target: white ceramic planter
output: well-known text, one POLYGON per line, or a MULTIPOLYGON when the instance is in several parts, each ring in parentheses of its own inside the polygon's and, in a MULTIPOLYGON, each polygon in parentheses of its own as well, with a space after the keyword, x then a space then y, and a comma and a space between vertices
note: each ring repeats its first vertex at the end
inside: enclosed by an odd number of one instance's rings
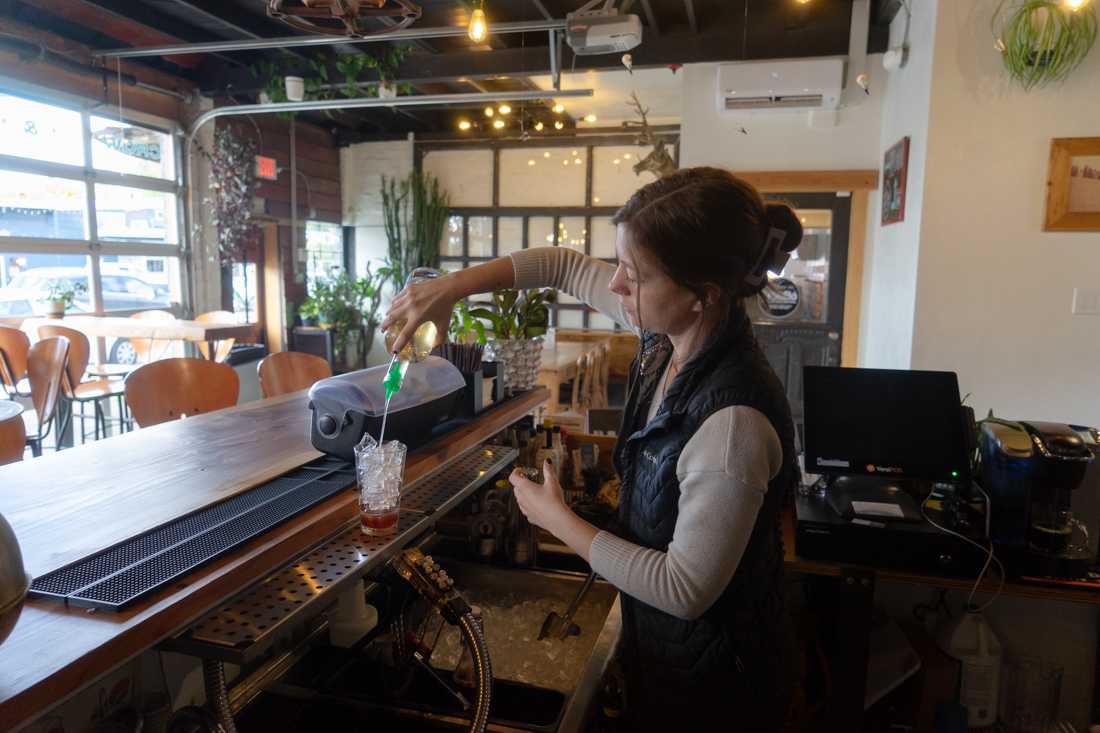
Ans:
POLYGON ((304 78, 296 76, 285 76, 285 89, 288 100, 294 102, 299 102, 304 100, 304 78))
POLYGON ((489 340, 485 347, 484 360, 502 362, 505 370, 505 386, 515 390, 531 389, 537 382, 542 356, 542 337, 533 339, 489 340))

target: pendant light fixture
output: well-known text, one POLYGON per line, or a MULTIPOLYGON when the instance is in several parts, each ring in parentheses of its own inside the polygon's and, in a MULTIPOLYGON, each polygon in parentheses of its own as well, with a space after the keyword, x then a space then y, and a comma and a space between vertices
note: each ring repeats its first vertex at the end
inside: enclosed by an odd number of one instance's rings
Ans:
POLYGON ((471 14, 466 35, 475 43, 482 43, 486 39, 489 30, 487 17, 484 11, 484 0, 477 0, 477 4, 471 14))

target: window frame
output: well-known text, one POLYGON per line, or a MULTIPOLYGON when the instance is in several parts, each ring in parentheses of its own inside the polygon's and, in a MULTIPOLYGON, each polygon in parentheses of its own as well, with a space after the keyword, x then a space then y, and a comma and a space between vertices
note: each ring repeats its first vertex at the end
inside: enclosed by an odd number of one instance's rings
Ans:
MULTIPOLYGON (((111 116, 111 109, 96 102, 38 87, 0 79, 0 93, 80 113, 84 165, 63 164, 0 153, 0 176, 7 171, 82 182, 85 188, 86 239, 59 239, 23 236, 0 236, 0 254, 75 254, 87 256, 90 283, 91 315, 127 315, 143 309, 103 310, 103 256, 174 257, 179 260, 180 280, 180 307, 187 308, 190 302, 189 279, 187 272, 188 223, 185 202, 187 191, 183 158, 182 129, 177 122, 132 110, 123 110, 121 121, 168 135, 173 149, 175 168, 173 179, 118 173, 93 167, 91 116, 111 116), (175 195, 176 223, 175 243, 160 243, 152 241, 120 241, 99 238, 95 191, 97 183, 175 195)), ((22 317, 12 317, 0 320, 14 320, 22 317)))
MULTIPOLYGON (((584 218, 584 254, 592 255, 592 219, 612 217, 620 207, 593 205, 594 150, 599 147, 638 145, 636 135, 603 135, 586 137, 548 137, 527 140, 451 141, 417 141, 414 146, 414 169, 422 173, 424 157, 432 151, 486 149, 492 150, 492 202, 490 206, 458 206, 449 208, 448 217, 462 218, 462 254, 458 256, 440 256, 441 265, 456 264, 463 268, 492 260, 500 254, 499 223, 500 218, 522 218, 522 249, 530 248, 530 219, 539 217, 552 218, 554 246, 558 246, 561 219, 566 218, 584 218), (585 183, 585 204, 578 206, 500 206, 501 173, 500 166, 501 149, 522 149, 567 148, 584 149, 585 183), (492 219, 492 256, 472 256, 469 247, 469 218, 484 217, 492 219)), ((591 317, 597 313, 583 303, 573 304, 555 303, 551 310, 552 325, 558 327, 560 312, 571 311, 582 313, 582 328, 591 328, 591 317)), ((679 163, 679 131, 660 131, 660 135, 670 143, 674 160, 679 163)), ((604 261, 617 265, 617 257, 600 257, 604 261)), ((623 330, 616 323, 614 331, 623 330)))

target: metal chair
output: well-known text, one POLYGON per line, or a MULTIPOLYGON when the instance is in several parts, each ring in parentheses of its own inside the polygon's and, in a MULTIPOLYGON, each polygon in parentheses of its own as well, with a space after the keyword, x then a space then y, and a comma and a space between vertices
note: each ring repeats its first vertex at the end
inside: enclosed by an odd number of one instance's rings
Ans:
MULTIPOLYGON (((237 314, 225 310, 209 312, 196 315, 194 320, 201 323, 222 324, 238 324, 237 314)), ((224 362, 229 354, 235 342, 234 337, 215 341, 215 352, 213 360, 219 362, 224 362)), ((198 342, 198 349, 205 359, 210 359, 208 342, 198 342)))
POLYGON ((25 396, 27 389, 20 390, 20 382, 26 377, 28 352, 30 348, 30 340, 26 333, 19 329, 6 326, 0 326, 0 384, 4 391, 4 396, 10 399, 18 395, 25 396))
POLYGON ((36 457, 41 455, 44 440, 57 422, 57 410, 63 382, 65 378, 67 357, 70 346, 68 339, 62 336, 39 340, 28 352, 28 364, 27 371, 34 410, 21 413, 25 429, 25 441, 36 457))
MULTIPOLYGON (((119 423, 120 431, 125 428, 126 418, 124 407, 124 386, 122 381, 103 378, 85 381, 84 376, 89 362, 91 345, 86 335, 78 330, 58 325, 45 325, 38 328, 39 338, 62 336, 69 339, 70 347, 67 362, 67 372, 63 387, 65 397, 80 406, 81 442, 85 442, 86 434, 84 426, 86 420, 85 407, 89 402, 93 405, 94 435, 97 440, 108 435, 106 412, 102 409, 102 401, 109 399, 119 399, 119 423)), ((67 412, 59 427, 59 435, 64 434, 71 417, 71 411, 67 412)))
POLYGON ((239 392, 239 378, 232 367, 205 359, 187 358, 169 358, 145 364, 125 379, 125 398, 139 427, 148 427, 157 424, 233 406, 237 403, 239 392))
POLYGON ((323 358, 310 354, 286 351, 273 354, 263 359, 258 366, 258 374, 262 395, 267 398, 307 389, 317 381, 332 376, 331 365, 323 358))

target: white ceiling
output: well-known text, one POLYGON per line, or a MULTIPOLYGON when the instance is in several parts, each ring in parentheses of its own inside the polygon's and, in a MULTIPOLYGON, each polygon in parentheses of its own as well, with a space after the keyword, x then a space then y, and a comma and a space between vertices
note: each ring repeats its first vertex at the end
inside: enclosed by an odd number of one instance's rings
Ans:
MULTIPOLYGON (((567 98, 560 100, 569 115, 577 120, 578 128, 616 126, 627 120, 640 119, 628 104, 632 90, 636 93, 643 106, 648 109, 649 124, 680 124, 683 70, 674 73, 668 69, 636 69, 632 74, 624 70, 590 70, 582 72, 566 72, 562 74, 561 89, 566 90, 592 88, 595 96, 588 98, 567 98), (591 113, 597 116, 596 123, 586 123, 581 119, 591 113)), ((531 80, 542 89, 552 89, 552 82, 550 76, 534 76, 531 80)))

